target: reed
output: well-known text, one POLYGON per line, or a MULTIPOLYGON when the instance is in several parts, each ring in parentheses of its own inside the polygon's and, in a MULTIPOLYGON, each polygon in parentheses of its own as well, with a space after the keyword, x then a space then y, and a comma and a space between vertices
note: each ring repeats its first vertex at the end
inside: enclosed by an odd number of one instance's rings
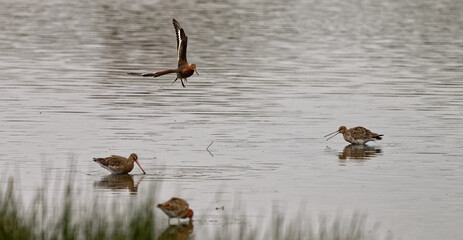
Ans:
MULTIPOLYGON (((138 239, 156 239, 160 240, 175 239, 194 239, 193 225, 184 225, 170 226, 162 231, 158 228, 155 215, 161 213, 154 211, 155 197, 148 197, 140 199, 129 199, 137 202, 126 208, 118 208, 116 201, 102 204, 98 199, 86 203, 82 206, 77 204, 76 195, 69 183, 60 205, 55 209, 48 209, 44 190, 40 191, 29 208, 25 207, 19 195, 15 193, 13 180, 9 180, 6 189, 0 189, 0 239, 26 240, 31 239, 76 240, 98 240, 109 239, 113 240, 138 239)), ((379 239, 376 234, 377 228, 367 229, 366 224, 366 216, 361 214, 354 214, 351 219, 345 220, 341 217, 336 217, 334 221, 322 216, 315 225, 302 214, 296 217, 284 216, 279 210, 274 210, 272 219, 267 223, 262 223, 262 227, 252 227, 245 219, 236 224, 231 222, 237 216, 225 216, 222 225, 218 230, 207 235, 212 239, 222 240, 235 239, 283 239, 346 240, 379 239)), ((392 239, 391 235, 382 238, 392 239)))

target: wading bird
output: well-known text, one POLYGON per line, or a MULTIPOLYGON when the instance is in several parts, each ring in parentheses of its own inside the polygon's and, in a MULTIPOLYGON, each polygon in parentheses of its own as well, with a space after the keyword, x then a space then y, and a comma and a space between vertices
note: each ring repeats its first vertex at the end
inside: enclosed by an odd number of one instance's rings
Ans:
POLYGON ((383 135, 372 132, 369 130, 363 127, 356 127, 348 129, 344 126, 340 126, 338 130, 323 137, 329 137, 327 136, 334 135, 325 140, 327 141, 332 138, 337 135, 337 134, 342 133, 345 140, 346 141, 352 144, 364 144, 370 141, 381 140, 383 135))
POLYGON ((157 205, 157 207, 161 209, 169 218, 168 220, 170 225, 170 219, 173 218, 177 218, 179 223, 181 218, 188 218, 191 223, 194 212, 193 214, 193 212, 189 207, 188 203, 184 200, 179 198, 174 197, 169 200, 163 203, 157 205))
POLYGON ((172 69, 160 71, 153 73, 137 73, 129 72, 128 75, 134 75, 146 77, 158 77, 163 75, 172 73, 176 73, 177 76, 172 84, 176 82, 179 78, 182 85, 185 88, 184 79, 186 83, 188 77, 192 76, 195 71, 199 75, 196 69, 196 64, 189 64, 187 60, 187 46, 188 38, 185 33, 185 31, 181 27, 177 20, 173 19, 173 23, 176 34, 177 43, 178 61, 178 66, 176 69, 172 69))
POLYGON ((109 157, 103 158, 93 158, 94 161, 98 163, 104 168, 110 171, 111 173, 116 174, 122 174, 129 173, 134 167, 134 161, 138 165, 144 174, 146 174, 142 167, 141 166, 138 161, 138 156, 134 153, 133 153, 128 157, 130 158, 126 158, 121 156, 113 155, 109 157))

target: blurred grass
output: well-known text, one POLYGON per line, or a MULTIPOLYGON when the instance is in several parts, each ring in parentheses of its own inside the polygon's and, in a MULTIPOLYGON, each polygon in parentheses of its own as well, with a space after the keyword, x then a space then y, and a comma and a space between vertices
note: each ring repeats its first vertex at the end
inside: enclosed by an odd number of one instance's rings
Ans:
MULTIPOLYGON (((29 239, 78 240, 82 239, 97 240, 109 239, 113 240, 132 239, 149 239, 168 240, 194 239, 195 237, 192 224, 184 225, 171 225, 163 231, 156 228, 155 215, 160 213, 154 212, 155 200, 153 195, 141 200, 131 199, 129 207, 121 207, 118 202, 114 201, 110 203, 100 203, 97 199, 86 203, 82 206, 75 206, 77 197, 69 183, 60 206, 50 211, 47 207, 47 200, 44 196, 44 190, 40 191, 29 208, 25 208, 20 196, 15 195, 13 180, 9 180, 6 190, 0 189, 0 239, 24 240, 29 239)), ((208 234, 213 240, 244 239, 283 239, 348 240, 377 239, 376 234, 377 227, 367 230, 365 215, 354 213, 351 219, 343 220, 340 216, 331 221, 322 216, 317 223, 313 223, 302 215, 295 217, 283 216, 278 210, 274 210, 273 216, 269 223, 262 223, 262 227, 253 227, 245 220, 240 220, 238 224, 232 222, 237 216, 224 216, 223 225, 215 232, 208 234)))
POLYGON ((115 202, 108 204, 101 203, 97 200, 75 211, 76 196, 69 184, 60 208, 50 211, 47 207, 47 203, 43 193, 39 191, 38 195, 34 200, 31 207, 27 210, 22 203, 21 198, 15 195, 14 188, 14 184, 11 179, 8 183, 6 190, 0 189, 0 239, 24 240, 29 239, 61 239, 65 240, 90 239, 96 240, 103 239, 121 240, 124 239, 155 239, 155 233, 154 210, 153 212, 154 198, 149 198, 138 203, 136 207, 121 208, 115 202))
POLYGON ((341 216, 337 216, 331 219, 321 214, 316 221, 312 222, 310 217, 302 213, 297 216, 287 216, 283 214, 278 210, 274 210, 272 219, 268 222, 262 223, 261 227, 253 227, 244 221, 238 224, 238 226, 233 226, 233 217, 226 216, 224 227, 216 232, 213 239, 222 240, 236 239, 245 240, 261 239, 276 240, 282 239, 299 240, 362 240, 385 239, 393 239, 392 233, 384 234, 381 237, 378 232, 379 228, 379 223, 374 224, 370 229, 367 225, 367 218, 366 214, 361 214, 355 211, 349 219, 341 216))

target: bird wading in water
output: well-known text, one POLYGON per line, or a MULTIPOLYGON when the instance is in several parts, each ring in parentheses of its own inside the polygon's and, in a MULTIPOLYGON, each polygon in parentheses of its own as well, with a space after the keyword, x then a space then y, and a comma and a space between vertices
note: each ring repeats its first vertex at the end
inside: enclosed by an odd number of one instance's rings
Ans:
POLYGON ((134 162, 138 165, 144 174, 146 174, 142 167, 141 166, 138 161, 138 156, 134 153, 133 153, 128 157, 130 158, 126 158, 121 156, 113 155, 109 157, 103 158, 93 158, 94 161, 98 163, 104 168, 110 171, 111 173, 116 174, 123 174, 128 173, 133 170, 134 166, 134 162))
POLYGON ((338 134, 341 133, 343 136, 344 140, 352 144, 357 145, 362 145, 370 141, 381 140, 383 135, 372 132, 369 130, 365 128, 360 126, 348 129, 344 126, 340 126, 338 130, 334 132, 324 136, 325 137, 332 135, 332 136, 327 139, 326 140, 326 141, 332 138, 338 134))
POLYGON ((170 218, 177 218, 179 223, 181 218, 189 218, 190 222, 192 221, 193 214, 194 214, 193 210, 190 209, 188 204, 185 200, 178 198, 174 197, 169 200, 163 203, 157 205, 157 207, 161 209, 169 218, 168 220, 170 224, 170 218))

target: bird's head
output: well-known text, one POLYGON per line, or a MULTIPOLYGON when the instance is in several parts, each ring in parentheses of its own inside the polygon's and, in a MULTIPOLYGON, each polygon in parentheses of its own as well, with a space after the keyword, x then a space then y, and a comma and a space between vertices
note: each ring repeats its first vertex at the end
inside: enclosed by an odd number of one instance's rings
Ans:
POLYGON ((137 154, 133 153, 132 153, 129 158, 130 158, 134 161, 137 161, 138 159, 138 158, 137 154))
POLYGON ((131 159, 139 166, 143 173, 143 174, 147 174, 146 173, 141 166, 138 161, 138 156, 134 153, 132 153, 129 158, 130 159, 131 159))
POLYGON ((196 64, 192 64, 190 65, 192 69, 196 72, 197 75, 199 75, 199 74, 196 69, 196 64))
POLYGON ((188 208, 186 217, 190 219, 191 222, 194 214, 193 210, 189 209, 188 208))
POLYGON ((347 133, 347 127, 345 126, 340 126, 338 130, 338 132, 343 134, 347 133))
POLYGON ((325 140, 327 141, 335 136, 340 133, 342 133, 344 136, 347 132, 347 128, 344 126, 340 126, 338 130, 334 132, 324 136, 325 137, 331 136, 325 140))

